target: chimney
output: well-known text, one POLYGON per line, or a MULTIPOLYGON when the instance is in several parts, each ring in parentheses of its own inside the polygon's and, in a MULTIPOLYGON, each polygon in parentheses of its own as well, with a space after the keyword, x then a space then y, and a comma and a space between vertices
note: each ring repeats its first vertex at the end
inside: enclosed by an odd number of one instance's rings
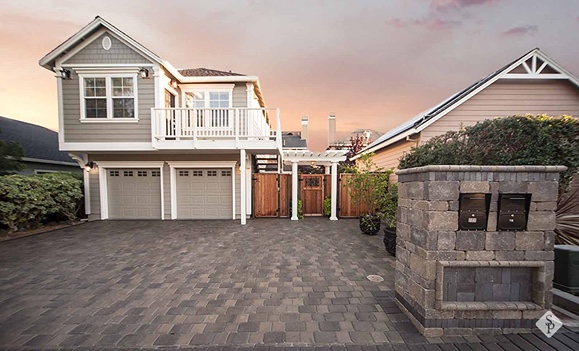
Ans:
POLYGON ((336 123, 336 119, 335 114, 330 114, 329 118, 328 119, 329 124, 328 135, 328 145, 330 146, 334 144, 335 143, 336 123))
POLYGON ((307 141, 308 133, 308 117, 303 115, 301 125, 302 129, 301 134, 301 139, 307 141))

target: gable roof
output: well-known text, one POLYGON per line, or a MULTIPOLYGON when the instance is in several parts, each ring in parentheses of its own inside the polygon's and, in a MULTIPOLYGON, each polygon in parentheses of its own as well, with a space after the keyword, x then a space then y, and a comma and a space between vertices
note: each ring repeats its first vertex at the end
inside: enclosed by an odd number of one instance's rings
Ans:
POLYGON ((541 78, 554 79, 567 79, 579 88, 579 79, 571 73, 555 62, 542 52, 539 48, 535 48, 522 56, 464 89, 453 95, 439 104, 415 116, 411 119, 388 132, 368 146, 360 151, 353 159, 364 153, 373 152, 421 131, 485 88, 499 79, 537 79, 541 78), (549 67, 554 71, 559 73, 549 74, 541 73, 545 67, 549 67), (517 69, 524 69, 524 73, 513 73, 517 69), (531 60, 531 65, 527 62, 531 60))
POLYGON ((69 163, 73 166, 79 166, 67 153, 59 151, 58 142, 58 133, 49 129, 36 125, 4 117, 0 117, 0 140, 6 141, 10 141, 19 143, 23 150, 25 158, 69 163))
POLYGON ((92 21, 75 34, 44 56, 38 63, 43 67, 52 71, 55 66, 56 60, 61 56, 71 51, 81 43, 103 28, 111 32, 142 55, 155 63, 159 64, 178 80, 183 83, 225 82, 257 82, 259 77, 202 68, 178 70, 169 63, 156 54, 142 45, 122 31, 101 17, 97 15, 92 21))
POLYGON ((185 77, 196 77, 219 76, 245 76, 244 74, 234 73, 230 71, 227 72, 218 70, 203 68, 194 68, 192 69, 179 69, 178 72, 185 77))

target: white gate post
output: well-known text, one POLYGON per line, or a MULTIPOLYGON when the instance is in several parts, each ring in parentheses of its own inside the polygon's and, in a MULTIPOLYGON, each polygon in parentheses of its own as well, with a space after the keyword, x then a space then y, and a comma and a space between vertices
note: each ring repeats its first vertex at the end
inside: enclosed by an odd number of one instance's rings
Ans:
POLYGON ((331 166, 331 213, 330 220, 338 220, 337 215, 337 163, 332 161, 331 166))
POLYGON ((292 213, 291 220, 298 220, 298 167, 298 163, 296 162, 292 162, 292 213))

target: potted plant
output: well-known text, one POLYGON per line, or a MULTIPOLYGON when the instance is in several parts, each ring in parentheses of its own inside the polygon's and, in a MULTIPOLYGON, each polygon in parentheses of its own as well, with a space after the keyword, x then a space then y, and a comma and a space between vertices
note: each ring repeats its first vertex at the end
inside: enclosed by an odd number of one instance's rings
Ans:
POLYGON ((396 257, 396 225, 397 219, 398 197, 398 184, 389 184, 384 197, 381 202, 381 212, 382 222, 384 225, 384 236, 383 241, 387 252, 396 257))
POLYGON ((351 191, 351 201, 356 205, 361 205, 365 212, 360 214, 360 228, 365 234, 374 235, 379 232, 381 219, 377 212, 380 208, 380 204, 385 195, 392 170, 386 170, 377 166, 372 160, 373 153, 361 155, 356 166, 347 167, 347 172, 353 174, 345 180, 347 185, 351 191))

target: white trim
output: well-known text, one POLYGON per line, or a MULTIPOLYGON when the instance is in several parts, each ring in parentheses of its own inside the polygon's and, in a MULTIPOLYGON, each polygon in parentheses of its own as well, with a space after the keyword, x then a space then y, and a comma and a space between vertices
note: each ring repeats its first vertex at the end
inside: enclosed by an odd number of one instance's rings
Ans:
POLYGON ((220 91, 233 90, 235 86, 235 84, 180 84, 179 87, 180 87, 182 91, 188 92, 203 91, 220 91))
POLYGON ((159 168, 160 172, 160 178, 159 176, 160 186, 161 216, 160 220, 164 220, 164 204, 163 173, 164 161, 94 161, 98 165, 99 175, 99 189, 100 197, 101 219, 105 220, 109 218, 108 189, 107 179, 108 179, 107 169, 114 168, 159 168))
POLYGON ((107 32, 106 28, 102 28, 94 33, 90 36, 81 42, 71 50, 67 52, 61 57, 59 59, 60 62, 64 63, 93 42, 99 37, 107 32))
POLYGON ((157 151, 152 146, 152 142, 64 142, 59 144, 60 151, 70 151, 74 152, 79 151, 157 151))
POLYGON ((132 64, 125 66, 120 66, 115 64, 105 67, 101 65, 91 65, 84 67, 79 67, 76 65, 72 65, 71 68, 73 70, 79 75, 98 75, 105 76, 111 74, 139 74, 139 69, 144 65, 136 64, 132 64))
MULTIPOLYGON (((162 59, 122 32, 100 17, 97 16, 96 18, 78 32, 56 48, 45 56, 39 62, 40 65, 46 67, 51 61, 56 59, 59 55, 69 49, 94 29, 100 25, 104 27, 113 34, 120 40, 125 42, 125 44, 129 44, 139 51, 142 54, 153 61, 162 64, 164 63, 162 59)), ((85 42, 89 42, 87 39, 85 42)))
POLYGON ((181 84, 196 83, 217 83, 224 82, 222 83, 231 82, 256 82, 260 79, 256 76, 212 76, 190 77, 182 76, 177 70, 173 71, 167 67, 168 63, 164 66, 166 66, 171 74, 175 76, 181 84))
POLYGON ((146 67, 144 68, 158 66, 153 63, 125 63, 103 64, 91 64, 69 63, 63 63, 59 66, 63 67, 67 67, 75 70, 96 71, 103 71, 103 69, 107 71, 114 70, 127 70, 131 68, 137 68, 137 71, 139 68, 146 67))
POLYGON ((80 121, 83 122, 94 123, 95 121, 102 122, 122 123, 133 122, 138 122, 138 105, 139 101, 138 96, 138 73, 129 71, 123 73, 121 72, 83 71, 85 72, 78 72, 79 82, 80 110, 80 121), (107 118, 86 118, 84 82, 88 78, 105 78, 106 95, 105 96, 107 104, 107 118), (114 96, 113 95, 112 78, 133 78, 133 97, 118 97, 121 98, 132 98, 134 101, 134 118, 114 118, 113 115, 114 112, 113 105, 114 96))
MULTIPOLYGON (((448 107, 443 111, 416 128, 411 128, 403 133, 381 142, 372 147, 362 151, 351 159, 356 159, 360 155, 379 150, 384 148, 396 142, 409 135, 415 134, 420 132, 471 98, 475 95, 500 79, 567 79, 579 88, 579 78, 578 78, 551 59, 538 49, 535 49, 511 64, 508 68, 465 96, 458 101, 448 107), (547 62, 550 67, 560 72, 560 74, 521 74, 509 73, 514 69, 526 62, 529 58, 537 56, 544 62, 547 62)), ((528 66, 523 65, 527 71, 528 66)))
POLYGON ((170 168, 170 172, 171 176, 170 180, 171 198, 171 219, 177 219, 177 202, 176 171, 177 168, 231 168, 232 176, 232 220, 236 219, 236 213, 235 178, 235 167, 238 161, 166 161, 170 168))
POLYGON ((241 225, 246 225, 246 209, 247 205, 246 201, 247 181, 246 158, 246 150, 241 148, 240 153, 240 209, 241 225))
POLYGON ((55 69, 57 85, 57 89, 58 111, 58 139, 59 143, 65 141, 64 134, 64 113, 63 109, 64 103, 63 95, 62 78, 59 76, 61 68, 60 66, 56 66, 55 69))

